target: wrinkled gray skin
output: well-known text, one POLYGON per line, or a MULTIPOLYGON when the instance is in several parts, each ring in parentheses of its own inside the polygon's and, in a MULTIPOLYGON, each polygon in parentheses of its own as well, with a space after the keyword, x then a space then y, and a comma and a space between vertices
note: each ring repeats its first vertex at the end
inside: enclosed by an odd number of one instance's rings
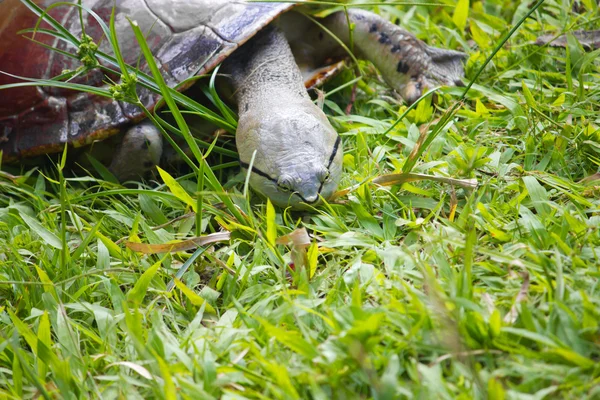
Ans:
POLYGON ((310 100, 299 69, 285 37, 277 27, 269 26, 261 32, 238 52, 229 58, 224 66, 224 73, 230 74, 238 107, 239 117, 236 142, 242 166, 246 168, 252 163, 250 183, 253 188, 268 197, 275 203, 283 206, 316 203, 320 197, 329 198, 335 190, 342 170, 342 151, 338 135, 328 121, 326 115, 310 100))
MULTIPOLYGON (((253 189, 271 199, 275 204, 300 208, 316 204, 322 199, 327 199, 335 192, 342 170, 342 147, 337 134, 322 111, 312 102, 304 86, 303 80, 285 35, 272 23, 226 60, 223 71, 230 75, 238 107, 239 119, 236 140, 242 166, 247 169, 251 166, 250 184, 253 189)), ((452 85, 461 85, 463 53, 429 47, 409 33, 375 14, 353 9, 349 14, 351 23, 355 25, 353 40, 354 49, 359 56, 371 60, 379 69, 387 83, 409 103, 416 101, 426 89, 437 83, 452 85)), ((336 43, 318 28, 311 25, 301 32, 295 28, 296 36, 302 36, 305 47, 313 47, 309 52, 325 56, 339 53, 336 43)), ((118 151, 117 156, 122 153, 121 160, 114 159, 111 169, 121 178, 131 170, 146 169, 155 156, 132 155, 126 151, 118 151), (131 163, 137 160, 142 163, 142 168, 132 168, 131 163)), ((161 138, 150 129, 130 130, 122 148, 139 149, 156 149, 161 138)), ((341 12, 324 19, 324 25, 349 46, 347 17, 341 12)), ((290 18, 305 18, 288 12, 279 24, 284 28, 293 22, 290 18)))

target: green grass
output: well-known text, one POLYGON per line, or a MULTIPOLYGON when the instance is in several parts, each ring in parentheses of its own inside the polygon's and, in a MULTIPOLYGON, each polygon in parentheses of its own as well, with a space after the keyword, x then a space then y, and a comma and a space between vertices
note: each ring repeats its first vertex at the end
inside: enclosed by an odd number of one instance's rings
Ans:
MULTIPOLYGON (((334 202, 302 215, 272 207, 244 189, 244 178, 231 169, 218 170, 217 146, 207 158, 198 146, 189 162, 192 174, 178 179, 157 172, 157 181, 126 188, 91 176, 73 177, 59 166, 0 174, 0 397, 5 398, 300 398, 545 399, 600 398, 600 191, 597 180, 581 181, 597 172, 600 162, 600 68, 596 53, 585 53, 574 41, 567 50, 532 46, 538 35, 598 28, 598 5, 588 0, 580 14, 573 13, 569 2, 545 1, 503 45, 501 41, 529 11, 533 3, 495 0, 472 3, 468 14, 443 6, 368 6, 372 10, 398 22, 432 45, 468 51, 467 79, 473 79, 492 54, 497 51, 457 107, 465 88, 447 88, 437 92, 435 105, 425 100, 409 113, 367 63, 359 85, 351 116, 344 113, 352 87, 346 87, 325 98, 324 108, 345 142, 344 175, 340 188, 353 188, 334 202), (231 232, 230 240, 168 254, 151 254, 165 247, 147 246, 140 253, 127 241, 158 245, 223 231, 231 232), (474 189, 450 184, 445 179, 413 181, 390 186, 368 184, 374 177, 406 171, 479 183, 474 189), (453 106, 457 112, 442 124, 438 122, 453 106)), ((168 106, 193 109, 230 130, 233 122, 174 92, 168 106)), ((328 94, 355 78, 350 69, 323 88, 328 94)), ((186 121, 175 114, 180 132, 193 144, 186 121)), ((138 82, 160 90, 160 82, 138 74, 138 82)), ((209 82, 204 92, 215 94, 209 82)))

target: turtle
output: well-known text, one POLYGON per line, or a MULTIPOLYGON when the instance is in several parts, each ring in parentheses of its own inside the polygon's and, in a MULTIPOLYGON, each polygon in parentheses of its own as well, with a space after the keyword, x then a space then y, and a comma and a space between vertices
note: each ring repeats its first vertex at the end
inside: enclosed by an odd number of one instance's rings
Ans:
MULTIPOLYGON (((126 63, 147 70, 129 22, 134 20, 143 32, 166 83, 182 91, 190 86, 190 77, 206 74, 221 64, 219 72, 231 87, 231 100, 237 107, 239 120, 236 133, 236 144, 242 169, 250 173, 250 186, 279 206, 314 206, 334 193, 340 179, 343 155, 341 139, 322 110, 312 100, 307 90, 315 81, 314 75, 323 77, 349 48, 359 57, 369 60, 377 67, 383 78, 407 103, 413 103, 432 85, 462 85, 464 52, 429 46, 404 29, 374 13, 360 9, 335 10, 317 23, 296 9, 293 2, 260 2, 235 0, 83 0, 82 6, 108 22, 114 6, 116 35, 126 63)), ((111 150, 114 156, 108 168, 120 179, 142 175, 160 162, 163 147, 161 132, 151 124, 142 122, 143 114, 139 108, 116 99, 62 89, 42 87, 20 87, 6 90, 0 97, 0 148, 5 162, 18 161, 24 158, 62 150, 65 146, 80 147, 119 133, 119 139, 111 150)), ((70 54, 83 51, 61 40, 39 33, 35 38, 49 46, 41 46, 15 34, 19 30, 33 27, 39 20, 20 0, 4 0, 0 4, 0 39, 0 70, 15 75, 36 78, 49 78, 80 67, 80 60, 49 50, 50 45, 70 54)), ((93 14, 60 4, 48 13, 77 37, 92 39, 85 43, 109 54, 113 52, 93 14)), ((76 80, 89 85, 107 85, 108 77, 97 68, 76 80)), ((137 88, 139 98, 151 111, 160 99, 159 95, 143 88, 137 88)), ((0 85, 18 81, 15 76, 0 74, 0 85)), ((35 0, 42 10, 59 0, 35 0)))

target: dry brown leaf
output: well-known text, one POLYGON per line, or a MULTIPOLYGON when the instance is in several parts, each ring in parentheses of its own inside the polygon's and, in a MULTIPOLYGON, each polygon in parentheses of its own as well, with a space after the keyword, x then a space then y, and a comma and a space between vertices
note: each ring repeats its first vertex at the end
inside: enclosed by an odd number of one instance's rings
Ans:
POLYGON ((398 185, 403 183, 424 180, 431 180, 458 186, 465 188, 473 188, 477 187, 477 179, 460 179, 445 177, 424 174, 410 173, 399 173, 397 174, 393 174, 383 175, 375 178, 370 182, 382 186, 387 186, 398 185))
POLYGON ((179 242, 174 243, 156 244, 149 244, 133 242, 130 241, 126 242, 126 247, 136 252, 147 254, 151 254, 186 251, 194 249, 198 247, 217 242, 230 240, 230 232, 219 232, 204 236, 196 237, 179 242))
POLYGON ((600 180, 600 172, 593 174, 584 178, 579 182, 581 183, 588 183, 600 180))
MULTIPOLYGON (((411 173, 397 173, 395 174, 388 174, 377 177, 368 182, 369 183, 381 186, 387 186, 400 185, 404 183, 423 180, 431 180, 458 186, 469 189, 477 188, 478 183, 476 179, 459 179, 425 174, 411 173)), ((332 197, 334 199, 344 196, 360 187, 365 182, 352 186, 348 188, 337 191, 332 197)))
POLYGON ((504 322, 508 324, 514 324, 517 319, 519 314, 518 305, 522 302, 526 300, 530 283, 529 274, 527 271, 523 271, 522 274, 523 278, 523 282, 519 292, 516 297, 514 303, 509 312, 505 315, 504 322))
POLYGON ((310 246, 311 242, 310 236, 308 234, 306 228, 299 228, 288 234, 277 238, 276 243, 279 244, 286 245, 290 243, 295 247, 306 247, 310 246))

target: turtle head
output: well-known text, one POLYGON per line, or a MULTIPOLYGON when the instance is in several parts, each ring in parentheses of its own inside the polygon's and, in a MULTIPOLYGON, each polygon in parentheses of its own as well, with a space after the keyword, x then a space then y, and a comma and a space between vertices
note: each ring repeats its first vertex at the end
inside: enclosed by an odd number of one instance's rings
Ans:
POLYGON ((342 171, 342 150, 340 138, 320 109, 309 100, 295 105, 286 104, 251 109, 241 115, 236 136, 236 140, 241 162, 246 169, 252 161, 250 185, 256 191, 270 198, 272 202, 278 205, 299 208, 317 204, 322 198, 327 199, 335 192, 342 171))

